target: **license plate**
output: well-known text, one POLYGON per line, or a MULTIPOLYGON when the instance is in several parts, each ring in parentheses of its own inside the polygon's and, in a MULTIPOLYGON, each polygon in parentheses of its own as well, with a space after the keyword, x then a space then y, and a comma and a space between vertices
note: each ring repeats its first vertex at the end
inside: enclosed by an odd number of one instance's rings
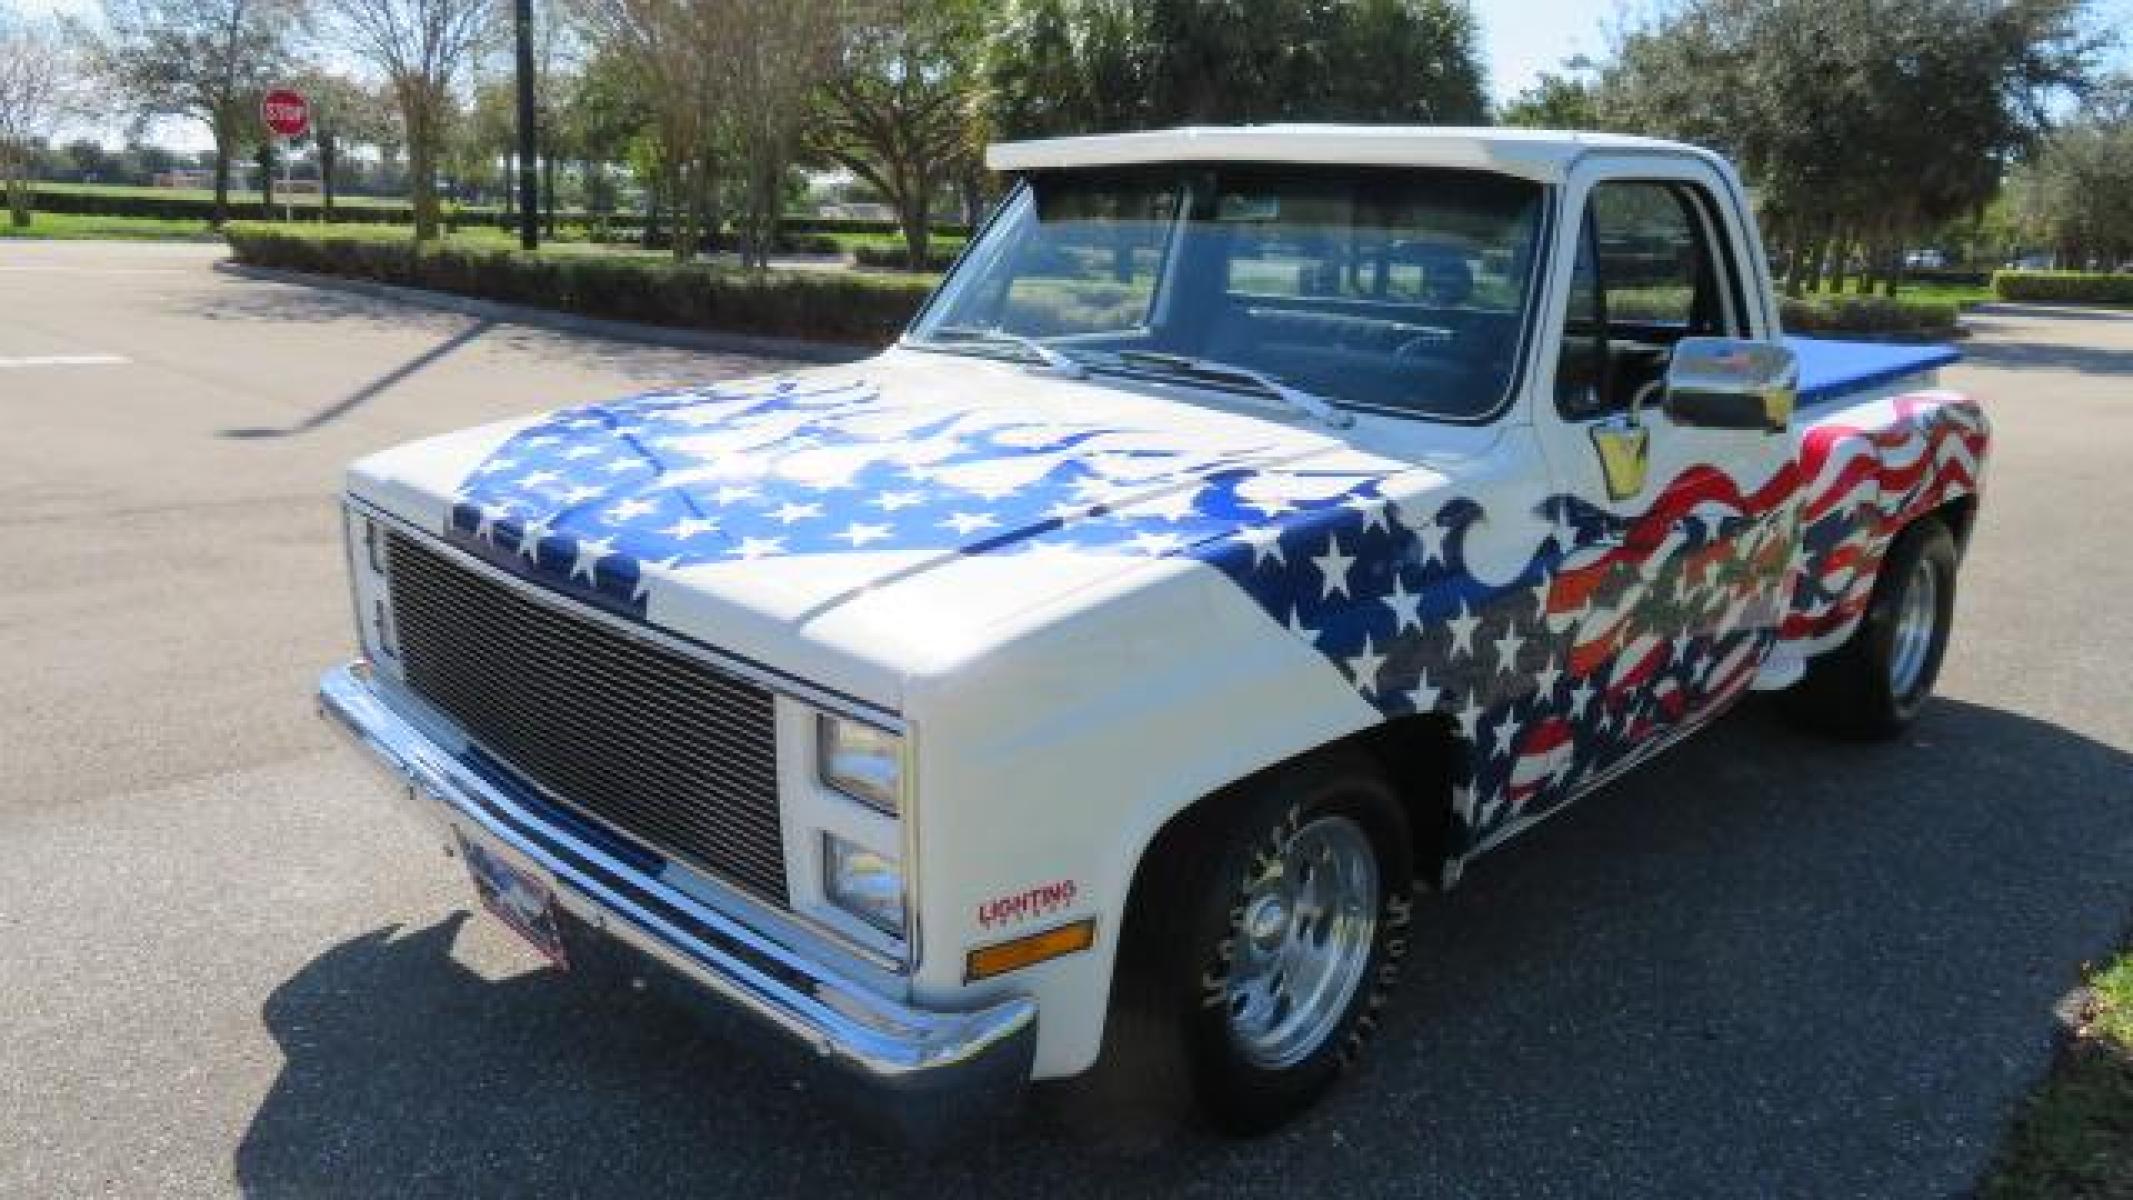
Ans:
POLYGON ((457 841, 477 893, 484 907, 528 942, 539 953, 560 970, 569 968, 556 917, 553 890, 536 876, 454 830, 457 841))

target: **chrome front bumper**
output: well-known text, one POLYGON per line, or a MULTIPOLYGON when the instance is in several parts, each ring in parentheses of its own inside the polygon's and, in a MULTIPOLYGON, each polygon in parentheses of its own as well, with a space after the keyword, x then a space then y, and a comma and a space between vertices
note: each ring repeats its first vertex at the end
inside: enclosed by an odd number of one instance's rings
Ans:
POLYGON ((558 903, 586 923, 655 960, 688 983, 784 1031, 873 1095, 861 1097, 859 1106, 919 1142, 936 1142, 1011 1108, 1030 1078, 1036 1036, 1036 1006, 1020 997, 968 1012, 929 1011, 899 1003, 829 970, 770 934, 743 924, 546 819, 524 799, 523 789, 450 751, 389 704, 366 662, 359 660, 326 673, 318 688, 319 712, 385 768, 401 794, 427 819, 536 870, 553 886, 558 903))

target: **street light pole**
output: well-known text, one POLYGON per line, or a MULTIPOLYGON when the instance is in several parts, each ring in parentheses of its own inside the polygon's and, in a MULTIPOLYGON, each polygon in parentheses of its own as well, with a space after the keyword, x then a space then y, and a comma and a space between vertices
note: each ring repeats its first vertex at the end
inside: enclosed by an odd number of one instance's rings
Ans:
POLYGON ((517 82, 520 236, 521 248, 531 251, 538 247, 538 196, 536 118, 534 79, 532 0, 515 0, 516 70, 517 82))

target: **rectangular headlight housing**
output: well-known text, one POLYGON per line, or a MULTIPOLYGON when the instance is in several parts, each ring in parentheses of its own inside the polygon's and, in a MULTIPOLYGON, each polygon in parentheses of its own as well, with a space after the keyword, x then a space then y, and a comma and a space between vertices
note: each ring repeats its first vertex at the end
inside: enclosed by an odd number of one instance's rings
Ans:
POLYGON ((830 833, 823 833, 824 895, 836 907, 901 940, 907 931, 902 867, 895 858, 864 848, 830 833))
POLYGON ((817 716, 817 744, 818 772, 823 783, 888 815, 899 816, 904 766, 904 745, 902 736, 864 723, 825 713, 817 716))

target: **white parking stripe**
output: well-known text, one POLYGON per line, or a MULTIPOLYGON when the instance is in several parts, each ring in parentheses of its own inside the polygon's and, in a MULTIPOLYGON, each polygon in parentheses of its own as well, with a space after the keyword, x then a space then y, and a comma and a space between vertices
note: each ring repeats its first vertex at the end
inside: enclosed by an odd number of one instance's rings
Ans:
POLYGON ((55 355, 12 357, 0 357, 0 369, 26 367, 123 365, 132 361, 124 356, 108 354, 87 354, 83 355, 55 355))
POLYGON ((157 267, 152 268, 132 267, 112 267, 61 265, 0 265, 0 273, 46 273, 69 274, 128 275, 189 273, 189 268, 157 267))

